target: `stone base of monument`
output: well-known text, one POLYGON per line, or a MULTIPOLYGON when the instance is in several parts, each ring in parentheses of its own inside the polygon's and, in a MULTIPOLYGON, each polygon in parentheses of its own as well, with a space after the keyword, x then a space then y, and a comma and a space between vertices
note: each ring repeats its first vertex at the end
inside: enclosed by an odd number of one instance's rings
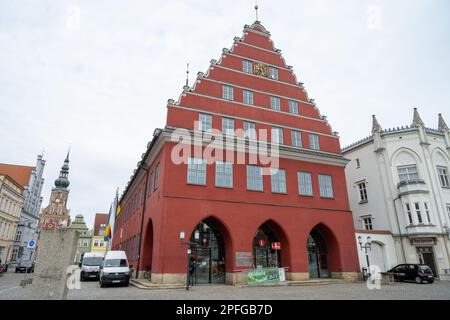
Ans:
POLYGON ((68 273, 68 267, 73 265, 79 235, 77 231, 63 226, 62 228, 50 230, 41 230, 39 238, 37 260, 36 260, 31 289, 32 295, 32 299, 41 300, 59 300, 67 298, 68 290, 67 282, 72 273, 68 273))

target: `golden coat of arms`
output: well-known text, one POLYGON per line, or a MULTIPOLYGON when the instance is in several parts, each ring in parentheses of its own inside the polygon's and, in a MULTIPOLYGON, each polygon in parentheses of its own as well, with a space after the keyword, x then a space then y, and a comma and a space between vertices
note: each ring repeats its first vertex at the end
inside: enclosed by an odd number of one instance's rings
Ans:
POLYGON ((254 63, 254 74, 257 75, 267 77, 268 75, 268 66, 261 63, 254 63))

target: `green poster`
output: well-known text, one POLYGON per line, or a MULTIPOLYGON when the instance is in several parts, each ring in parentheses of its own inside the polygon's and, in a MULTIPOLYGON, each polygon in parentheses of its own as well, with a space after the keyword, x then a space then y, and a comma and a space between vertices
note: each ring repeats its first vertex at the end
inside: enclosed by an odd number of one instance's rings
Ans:
POLYGON ((269 269, 256 269, 248 272, 247 275, 247 284, 250 285, 265 283, 275 283, 280 281, 280 277, 279 270, 278 268, 273 268, 269 269))

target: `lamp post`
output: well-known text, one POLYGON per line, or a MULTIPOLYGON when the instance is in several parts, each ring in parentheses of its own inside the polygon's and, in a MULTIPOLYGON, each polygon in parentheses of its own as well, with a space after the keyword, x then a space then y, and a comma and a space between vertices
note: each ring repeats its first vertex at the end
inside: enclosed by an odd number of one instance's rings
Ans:
MULTIPOLYGON (((190 266, 190 258, 191 252, 190 245, 193 243, 189 240, 185 242, 186 235, 184 229, 182 229, 179 235, 180 243, 182 247, 186 242, 187 246, 187 258, 186 277, 186 288, 187 292, 189 290, 190 280, 190 274, 189 270, 190 266)), ((198 230, 196 229, 194 233, 194 237, 196 241, 199 240, 199 236, 200 234, 198 230)))
POLYGON ((364 248, 364 251, 366 256, 367 266, 367 275, 370 276, 370 267, 369 256, 368 252, 371 251, 371 237, 369 236, 367 237, 366 242, 367 243, 363 244, 363 240, 361 236, 358 236, 358 242, 362 251, 364 248))

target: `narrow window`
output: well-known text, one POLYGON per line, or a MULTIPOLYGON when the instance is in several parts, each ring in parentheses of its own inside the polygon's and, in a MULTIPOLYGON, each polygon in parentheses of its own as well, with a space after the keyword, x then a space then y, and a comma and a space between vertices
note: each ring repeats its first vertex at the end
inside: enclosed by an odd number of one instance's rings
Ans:
POLYGON ((438 166, 437 169, 440 182, 442 187, 447 188, 449 188, 450 187, 449 176, 447 168, 448 167, 438 166))
POLYGON ((297 130, 292 130, 291 133, 291 138, 292 146, 298 147, 302 147, 301 134, 301 132, 297 130))
POLYGON ((255 139, 256 139, 256 132, 255 123, 251 122, 244 122, 244 126, 245 136, 246 138, 255 139))
POLYGON ((289 109, 290 113, 294 114, 298 114, 298 103, 297 101, 289 100, 289 109))
POLYGON ((368 201, 367 190, 366 186, 366 182, 360 182, 362 183, 358 183, 359 194, 360 198, 360 203, 364 203, 368 201))
POLYGON ((285 170, 283 169, 271 169, 271 188, 272 192, 277 193, 286 193, 286 179, 285 170))
POLYGON ((271 139, 272 143, 282 144, 284 143, 283 130, 282 128, 276 127, 272 127, 271 132, 271 139))
POLYGON ((415 205, 415 208, 419 224, 423 223, 422 216, 419 203, 417 202, 413 205, 415 205))
POLYGON ((428 223, 431 224, 431 219, 429 207, 427 202, 424 202, 424 206, 427 219, 428 223))
POLYGON ((189 158, 188 161, 188 168, 187 183, 192 184, 201 185, 205 185, 206 183, 206 162, 204 159, 196 158, 189 158))
POLYGON ((225 85, 223 85, 223 98, 227 100, 233 100, 233 87, 225 85))
POLYGON ((201 113, 200 115, 199 113, 199 130, 208 132, 212 131, 212 116, 210 115, 205 114, 201 113))
POLYGON ((366 218, 364 218, 364 226, 366 230, 373 230, 372 219, 373 218, 368 217, 366 218))
POLYGON ((406 210, 408 218, 409 224, 412 225, 413 223, 412 215, 410 205, 409 203, 406 203, 406 210))
POLYGON ((259 191, 263 191, 263 183, 262 168, 257 166, 247 165, 247 188, 248 190, 259 191))
POLYGON ((253 73, 253 63, 251 61, 247 60, 243 60, 243 71, 247 73, 253 73))
POLYGON ((233 167, 232 163, 229 163, 220 161, 216 161, 216 186, 219 187, 223 187, 232 188, 233 186, 233 167))
POLYGON ((276 110, 278 110, 278 112, 281 108, 281 104, 280 99, 281 98, 272 96, 271 95, 270 100, 271 109, 276 110))
POLYGON ((298 184, 299 194, 305 196, 313 196, 312 179, 311 173, 307 172, 298 172, 297 174, 298 180, 298 184))
POLYGON ((160 164, 159 162, 156 166, 155 170, 154 183, 154 190, 156 190, 158 188, 159 184, 159 172, 160 164))
POLYGON ((309 139, 310 149, 315 150, 320 150, 319 140, 319 136, 316 134, 311 134, 310 132, 309 137, 309 139))
POLYGON ((234 120, 230 118, 222 118, 222 133, 226 135, 234 135, 234 120))
POLYGON ((250 105, 252 105, 254 104, 253 95, 253 91, 243 90, 243 103, 250 105))
POLYGON ((274 67, 269 67, 269 78, 273 79, 278 80, 278 69, 274 67))
POLYGON ((318 175, 319 181, 320 196, 324 198, 333 198, 332 178, 331 176, 327 175, 318 175))

